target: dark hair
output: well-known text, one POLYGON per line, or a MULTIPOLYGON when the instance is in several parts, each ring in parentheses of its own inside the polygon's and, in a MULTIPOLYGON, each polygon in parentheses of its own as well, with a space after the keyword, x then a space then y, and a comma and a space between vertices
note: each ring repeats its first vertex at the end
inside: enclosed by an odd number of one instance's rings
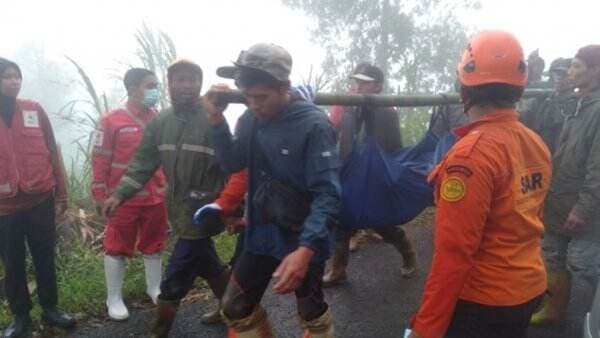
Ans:
POLYGON ((517 86, 501 83, 493 83, 476 86, 462 86, 461 90, 469 100, 468 105, 472 106, 475 105, 490 105, 501 108, 513 108, 518 101, 520 100, 524 90, 524 87, 517 86))
POLYGON ((278 80, 267 72, 251 68, 240 68, 236 76, 235 81, 236 86, 240 88, 248 88, 253 86, 260 85, 264 86, 270 89, 278 90, 285 86, 290 84, 286 81, 282 81, 278 80))
POLYGON ((595 67, 600 66, 600 45, 587 45, 587 46, 580 48, 575 56, 577 58, 581 60, 585 63, 587 67, 595 67))
POLYGON ((14 62, 9 60, 2 57, 0 57, 0 78, 4 73, 7 69, 11 68, 13 68, 17 71, 19 78, 23 79, 22 78, 22 74, 21 70, 18 65, 14 62))
POLYGON ((150 76, 150 75, 155 76, 155 73, 149 70, 142 68, 133 68, 128 70, 125 74, 123 81, 125 87, 128 92, 132 89, 137 88, 140 86, 145 77, 150 76))
POLYGON ((168 82, 171 82, 173 77, 175 73, 179 71, 190 72, 194 75, 199 82, 203 83, 203 72, 200 66, 193 62, 186 59, 182 59, 175 62, 168 67, 167 72, 167 78, 168 82))

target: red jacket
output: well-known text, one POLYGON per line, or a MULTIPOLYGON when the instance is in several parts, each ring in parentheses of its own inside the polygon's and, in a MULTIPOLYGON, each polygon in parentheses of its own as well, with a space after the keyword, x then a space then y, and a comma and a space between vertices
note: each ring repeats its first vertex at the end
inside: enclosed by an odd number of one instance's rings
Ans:
MULTIPOLYGON (((125 108, 117 109, 108 113, 102 118, 99 129, 95 133, 92 155, 92 184, 91 189, 94 200, 101 202, 108 198, 116 188, 122 176, 126 173, 129 162, 141 141, 145 126, 158 114, 154 109, 144 113, 136 104, 128 102, 125 108)), ((126 205, 151 205, 163 202, 165 197, 166 181, 163 171, 159 169, 151 180, 132 198, 126 201, 126 205)))
POLYGON ((223 216, 230 216, 239 208, 243 201, 247 192, 248 170, 244 169, 231 175, 215 203, 221 207, 223 216))
MULTIPOLYGON (((64 183, 64 174, 58 161, 58 155, 54 138, 48 117, 41 106, 35 102, 27 100, 17 100, 16 110, 10 127, 6 125, 4 121, 0 119, 0 200, 9 200, 15 197, 20 192, 31 195, 46 193, 52 190, 59 183, 57 198, 66 199, 66 191, 64 183)), ((1 201, 3 207, 9 202, 1 201)))

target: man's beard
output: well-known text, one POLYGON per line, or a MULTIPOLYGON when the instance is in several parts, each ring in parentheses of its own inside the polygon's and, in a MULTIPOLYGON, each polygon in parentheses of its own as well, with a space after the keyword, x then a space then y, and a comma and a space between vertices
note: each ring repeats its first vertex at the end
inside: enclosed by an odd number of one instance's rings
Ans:
POLYGON ((180 109, 183 108, 188 108, 196 106, 200 101, 201 100, 199 95, 194 95, 186 93, 178 93, 171 96, 171 101, 173 106, 180 109))

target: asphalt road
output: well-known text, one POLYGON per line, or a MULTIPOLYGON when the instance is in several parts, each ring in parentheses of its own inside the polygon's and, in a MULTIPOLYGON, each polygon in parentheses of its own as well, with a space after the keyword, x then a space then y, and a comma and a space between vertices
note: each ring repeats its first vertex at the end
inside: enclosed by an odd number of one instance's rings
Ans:
MULTIPOLYGON (((395 338, 402 337, 402 333, 409 318, 417 308, 432 253, 432 229, 430 216, 426 216, 405 227, 418 252, 419 268, 417 275, 412 279, 403 279, 398 271, 402 261, 399 255, 390 245, 382 243, 369 243, 358 251, 352 254, 349 270, 349 284, 326 290, 326 298, 333 310, 337 338, 395 338)), ((181 307, 172 331, 171 337, 225 337, 226 330, 222 325, 204 326, 199 321, 201 314, 215 306, 215 301, 211 299, 185 304, 181 307)), ((131 318, 125 323, 110 323, 101 327, 91 328, 80 328, 68 337, 147 337, 153 321, 153 312, 151 308, 143 311, 133 311, 131 318)), ((262 303, 268 311, 276 332, 276 337, 288 338, 297 338, 301 335, 295 311, 294 296, 277 297, 268 291, 262 303)), ((558 328, 530 329, 530 338, 581 338, 580 322, 583 315, 576 305, 581 303, 581 297, 591 297, 587 295, 579 295, 575 292, 569 324, 558 328)))

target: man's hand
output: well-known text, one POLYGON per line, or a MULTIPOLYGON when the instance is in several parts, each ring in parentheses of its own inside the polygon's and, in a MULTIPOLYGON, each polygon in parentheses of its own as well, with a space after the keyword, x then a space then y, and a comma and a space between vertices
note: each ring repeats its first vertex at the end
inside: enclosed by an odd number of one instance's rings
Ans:
POLYGON ((110 217, 114 212, 118 206, 122 203, 122 200, 114 196, 112 196, 107 199, 106 199, 102 208, 102 216, 106 218, 110 217))
POLYGON ((572 209, 569 214, 568 217, 563 226, 564 229, 569 231, 571 232, 575 232, 579 230, 583 227, 585 226, 585 222, 583 218, 581 217, 572 209))
POLYGON ((307 273, 310 261, 315 252, 307 247, 299 247, 299 248, 285 257, 272 276, 278 280, 272 289, 277 293, 284 294, 294 291, 302 284, 307 273))
POLYGON ((103 216, 103 212, 102 212, 104 204, 104 203, 106 199, 102 199, 104 200, 96 200, 95 203, 95 209, 98 216, 103 216))
POLYGON ((230 235, 236 234, 241 232, 245 229, 246 225, 246 219, 242 217, 223 217, 223 222, 225 223, 227 231, 230 235))
POLYGON ((225 120, 223 113, 227 107, 227 103, 218 102, 218 93, 223 92, 227 92, 231 91, 230 87, 225 84, 219 84, 211 86, 209 90, 203 97, 203 102, 206 113, 210 124, 219 124, 225 120))

